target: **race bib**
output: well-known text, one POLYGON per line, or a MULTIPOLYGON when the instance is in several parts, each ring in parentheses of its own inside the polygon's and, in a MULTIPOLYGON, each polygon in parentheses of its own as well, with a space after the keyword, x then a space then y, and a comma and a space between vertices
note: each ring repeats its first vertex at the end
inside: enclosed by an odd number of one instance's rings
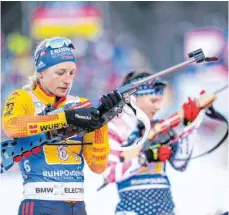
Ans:
POLYGON ((80 144, 81 143, 80 141, 66 140, 63 142, 68 144, 69 145, 65 145, 61 144, 57 146, 47 145, 46 145, 43 147, 45 159, 47 164, 51 165, 60 164, 68 165, 73 164, 81 164, 83 159, 81 154, 81 150, 82 146, 80 145, 72 145, 71 147, 71 144, 76 144, 76 143, 80 144))

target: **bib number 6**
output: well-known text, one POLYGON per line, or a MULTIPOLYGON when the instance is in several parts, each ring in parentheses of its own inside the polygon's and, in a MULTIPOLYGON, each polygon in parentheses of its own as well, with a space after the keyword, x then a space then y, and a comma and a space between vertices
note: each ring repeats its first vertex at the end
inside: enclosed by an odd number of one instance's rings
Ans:
POLYGON ((57 150, 58 148, 58 154, 60 158, 61 159, 65 161, 69 159, 69 155, 66 149, 65 150, 65 146, 58 146, 57 150))

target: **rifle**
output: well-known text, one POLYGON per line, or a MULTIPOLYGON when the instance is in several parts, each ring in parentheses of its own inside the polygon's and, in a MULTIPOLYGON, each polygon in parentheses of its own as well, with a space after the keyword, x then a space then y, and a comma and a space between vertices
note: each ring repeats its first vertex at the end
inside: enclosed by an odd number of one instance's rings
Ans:
MULTIPOLYGON (((7 140, 1 143, 1 155, 2 159, 1 168, 1 173, 3 170, 7 170, 13 166, 14 162, 18 162, 24 157, 28 157, 32 155, 32 153, 38 153, 41 147, 45 144, 53 144, 57 143, 61 141, 66 137, 59 135, 53 136, 49 134, 53 132, 48 132, 40 134, 21 138, 7 140)), ((121 112, 125 104, 130 102, 129 97, 137 91, 139 87, 146 83, 164 75, 168 74, 195 62, 196 63, 209 62, 219 60, 215 57, 207 58, 204 54, 201 48, 188 54, 189 59, 183 62, 157 73, 143 79, 130 84, 124 86, 118 89, 119 94, 124 98, 111 110, 101 116, 102 121, 102 125, 105 125, 121 112)), ((73 109, 85 107, 90 107, 99 108, 101 101, 100 99, 92 99, 94 100, 84 102, 79 104, 75 104, 67 105, 65 107, 46 113, 47 115, 59 113, 67 109, 73 109)), ((138 142, 134 145, 127 147, 120 147, 120 150, 125 151, 135 148, 144 143, 147 138, 150 128, 150 124, 149 120, 144 123, 146 123, 146 131, 141 141, 138 142)), ((74 132, 74 136, 82 137, 83 136, 90 131, 83 129, 79 128, 75 128, 74 132)))
MULTIPOLYGON (((212 93, 210 92, 205 92, 198 97, 200 98, 195 99, 196 102, 198 107, 202 110, 195 120, 194 121, 191 126, 188 126, 188 128, 184 130, 184 132, 176 137, 175 137, 166 145, 170 145, 176 143, 181 139, 188 136, 197 128, 198 128, 202 121, 203 117, 203 111, 207 110, 205 114, 213 119, 223 121, 227 126, 227 130, 223 137, 215 146, 208 150, 193 157, 189 157, 188 160, 190 159, 194 159, 202 157, 216 150, 224 141, 228 136, 228 122, 226 118, 222 116, 219 112, 216 112, 212 106, 213 103, 216 99, 216 95, 228 88, 228 84, 227 84, 224 86, 212 93)), ((175 128, 176 127, 181 123, 184 117, 183 110, 180 110, 180 111, 173 114, 165 119, 158 122, 152 126, 149 133, 148 134, 148 141, 153 141, 156 135, 160 134, 161 133, 167 133, 171 127, 175 128)), ((135 151, 134 153, 128 152, 122 152, 122 156, 124 157, 128 156, 128 160, 136 156, 135 151)), ((99 191, 106 187, 109 183, 104 177, 104 181, 103 184, 96 190, 99 191)), ((188 159, 176 159, 174 160, 180 161, 184 160, 186 161, 188 159)), ((139 146, 139 152, 142 148, 142 146, 139 146)))

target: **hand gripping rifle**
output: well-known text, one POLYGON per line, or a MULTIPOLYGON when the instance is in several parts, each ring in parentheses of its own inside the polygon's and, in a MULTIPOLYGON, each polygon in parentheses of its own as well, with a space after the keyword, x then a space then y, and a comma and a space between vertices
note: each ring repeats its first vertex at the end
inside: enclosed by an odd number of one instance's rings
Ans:
MULTIPOLYGON (((45 144, 54 144, 61 141, 65 138, 60 135, 53 137, 50 134, 50 132, 40 134, 21 138, 7 140, 1 143, 1 155, 2 159, 1 168, 1 173, 3 170, 7 170, 13 166, 14 162, 18 162, 24 157, 29 157, 34 153, 38 153, 41 147, 45 144)), ((204 54, 201 48, 188 54, 190 59, 157 73, 143 79, 130 84, 124 86, 118 89, 118 91, 123 98, 113 109, 106 113, 101 116, 102 122, 102 126, 110 121, 121 112, 125 104, 130 102, 129 97, 135 93, 141 85, 142 85, 157 78, 170 73, 193 63, 198 63, 215 61, 219 60, 215 57, 209 58, 204 56, 204 54)), ((62 108, 47 113, 48 115, 57 113, 63 111, 67 109, 72 109, 86 107, 93 107, 98 108, 101 103, 101 99, 93 99, 93 100, 78 104, 68 105, 62 108)), ((139 146, 145 142, 148 137, 148 133, 150 129, 150 123, 148 119, 144 121, 146 131, 141 140, 134 145, 126 147, 120 147, 119 150, 124 151, 139 147, 139 146)), ((75 131, 74 135, 81 137, 90 131, 78 128, 75 131)), ((142 111, 136 110, 137 113, 142 111)), ((138 109, 136 106, 135 109, 138 109)))
MULTIPOLYGON (((184 115, 183 110, 180 110, 180 111, 173 114, 164 120, 162 120, 155 124, 151 129, 148 135, 148 139, 151 140, 158 134, 162 132, 167 132, 167 131, 170 127, 174 127, 173 128, 179 125, 182 121, 184 117, 184 115)), ((203 92, 199 97, 195 99, 195 101, 198 107, 202 110, 202 109, 206 109, 210 107, 216 99, 216 95, 227 88, 228 86, 228 84, 226 85, 212 93, 210 92, 203 92)))

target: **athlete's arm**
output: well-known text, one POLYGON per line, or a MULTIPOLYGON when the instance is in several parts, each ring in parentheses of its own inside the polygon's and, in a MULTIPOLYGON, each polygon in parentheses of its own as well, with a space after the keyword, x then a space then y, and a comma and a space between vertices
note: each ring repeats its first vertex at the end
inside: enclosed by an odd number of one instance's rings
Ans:
POLYGON ((109 145, 108 132, 108 128, 107 124, 102 127, 103 128, 98 129, 93 132, 86 134, 83 138, 83 143, 92 143, 92 145, 84 145, 83 148, 83 154, 86 161, 90 169, 95 173, 100 174, 104 172, 106 170, 108 162, 108 157, 110 150, 109 145))
POLYGON ((4 106, 2 118, 2 125, 3 129, 8 136, 12 138, 16 138, 28 136, 52 130, 54 128, 62 128, 66 123, 65 113, 63 112, 53 115, 38 116, 34 116, 35 108, 32 99, 28 93, 24 90, 17 90, 9 96, 4 106))
POLYGON ((105 179, 108 183, 118 182, 126 179, 138 173, 142 166, 139 164, 138 159, 139 150, 134 150, 126 152, 119 151, 114 149, 123 145, 123 138, 120 136, 118 130, 120 129, 111 121, 109 125, 110 125, 109 130, 109 135, 110 153, 108 159, 108 167, 104 175, 105 179))

